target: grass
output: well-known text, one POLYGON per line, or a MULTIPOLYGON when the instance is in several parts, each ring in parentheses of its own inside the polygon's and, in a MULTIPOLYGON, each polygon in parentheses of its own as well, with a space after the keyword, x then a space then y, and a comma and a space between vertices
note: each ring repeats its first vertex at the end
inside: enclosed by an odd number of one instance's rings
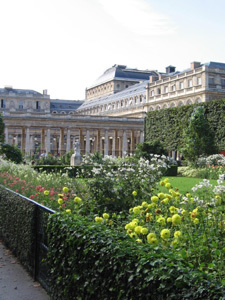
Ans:
MULTIPOLYGON (((187 192, 191 192, 192 187, 193 187, 200 182, 204 181, 203 180, 202 178, 198 178, 180 177, 174 177, 170 176, 172 177, 167 177, 168 178, 170 183, 171 183, 172 188, 175 189, 177 188, 181 194, 185 194, 187 192)), ((213 186, 217 185, 217 180, 209 180, 210 182, 213 186)), ((162 180, 166 178, 166 177, 163 177, 162 180)))

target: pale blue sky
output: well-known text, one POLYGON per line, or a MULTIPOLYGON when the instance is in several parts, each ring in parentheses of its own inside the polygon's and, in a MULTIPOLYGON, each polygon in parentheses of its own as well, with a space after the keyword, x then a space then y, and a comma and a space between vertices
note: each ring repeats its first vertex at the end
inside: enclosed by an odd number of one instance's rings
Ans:
POLYGON ((131 68, 146 69, 156 69, 164 73, 166 65, 175 65, 179 71, 188 68, 192 61, 199 61, 203 63, 210 61, 225 62, 225 39, 224 35, 225 27, 225 0, 188 0, 71 0, 0 0, 1 16, 0 20, 1 36, 0 61, 1 59, 0 86, 11 85, 15 88, 32 89, 42 92, 46 88, 52 98, 77 100, 84 99, 85 88, 90 85, 108 68, 115 64, 123 64, 131 68))

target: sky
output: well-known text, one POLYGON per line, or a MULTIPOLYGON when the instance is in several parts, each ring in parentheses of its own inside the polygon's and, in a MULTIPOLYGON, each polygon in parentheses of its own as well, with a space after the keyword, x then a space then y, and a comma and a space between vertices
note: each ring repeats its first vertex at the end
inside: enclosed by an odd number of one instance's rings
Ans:
POLYGON ((143 70, 157 70, 164 73, 167 66, 172 65, 179 71, 189 68, 191 62, 196 61, 203 63, 212 61, 225 63, 225 20, 224 16, 225 6, 224 0, 100 0, 0 0, 1 17, 0 22, 0 89, 9 86, 19 89, 31 89, 42 93, 46 88, 51 99, 78 100, 85 100, 85 88, 91 86, 97 78, 101 76, 105 70, 116 64, 125 65, 129 68, 135 68, 143 70))

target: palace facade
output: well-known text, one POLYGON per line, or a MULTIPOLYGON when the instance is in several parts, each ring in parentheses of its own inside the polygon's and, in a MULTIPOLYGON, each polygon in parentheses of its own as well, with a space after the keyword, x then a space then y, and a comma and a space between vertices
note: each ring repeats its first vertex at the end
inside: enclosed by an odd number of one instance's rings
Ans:
POLYGON ((122 156, 133 153, 138 143, 142 143, 144 139, 143 129, 145 115, 149 111, 209 101, 225 97, 225 64, 215 62, 205 63, 193 62, 188 69, 180 72, 173 66, 167 67, 165 73, 154 70, 145 70, 129 69, 123 65, 115 65, 104 72, 93 85, 86 89, 86 97, 83 101, 51 99, 46 90, 41 93, 32 90, 20 89, 14 89, 10 86, 0 89, 0 111, 3 115, 5 127, 5 142, 14 145, 18 145, 24 153, 29 154, 43 152, 62 155, 72 149, 75 141, 79 140, 81 145, 81 154, 99 152, 105 155, 122 156))

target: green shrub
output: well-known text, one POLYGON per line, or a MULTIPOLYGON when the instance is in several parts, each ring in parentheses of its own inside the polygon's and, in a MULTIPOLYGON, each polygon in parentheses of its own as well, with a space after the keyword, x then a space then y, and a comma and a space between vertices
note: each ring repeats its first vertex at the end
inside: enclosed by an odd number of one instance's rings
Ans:
POLYGON ((87 218, 65 214, 55 214, 50 217, 48 228, 49 238, 49 246, 48 263, 50 271, 50 281, 51 289, 50 293, 53 299, 62 299, 66 300, 81 299, 102 299, 113 300, 118 299, 129 300, 144 299, 153 300, 192 299, 217 300, 224 295, 223 288, 208 275, 193 269, 186 264, 185 257, 185 253, 181 252, 179 255, 175 255, 170 249, 164 250, 165 249, 154 248, 149 245, 137 243, 131 239, 127 239, 122 230, 118 231, 105 225, 92 222, 87 218))
POLYGON ((149 155, 153 154, 164 155, 168 155, 168 153, 164 148, 162 144, 159 140, 152 140, 154 141, 147 142, 141 143, 143 144, 138 144, 137 147, 135 154, 138 158, 142 157, 146 159, 150 159, 152 157, 149 155))
POLYGON ((16 163, 18 164, 22 162, 23 158, 23 156, 21 150, 17 147, 13 145, 6 144, 2 144, 0 147, 0 153, 4 155, 5 155, 6 159, 16 163))

